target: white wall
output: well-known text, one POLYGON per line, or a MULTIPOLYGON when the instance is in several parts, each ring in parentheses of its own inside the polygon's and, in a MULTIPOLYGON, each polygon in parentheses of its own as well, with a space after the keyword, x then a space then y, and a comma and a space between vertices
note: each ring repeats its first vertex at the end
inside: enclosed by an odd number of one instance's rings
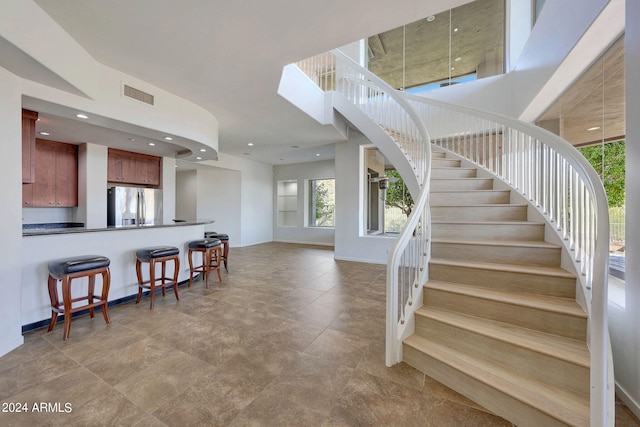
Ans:
POLYGON ((636 183, 640 182, 640 168, 630 166, 640 164, 640 122, 634 118, 640 117, 640 88, 637 83, 640 78, 640 29, 637 24, 640 19, 640 3, 635 0, 626 0, 625 62, 626 122, 626 183, 626 252, 624 306, 609 303, 609 318, 618 396, 640 417, 640 259, 640 225, 637 220, 640 216, 640 187, 636 183))
POLYGON ((197 170, 184 170, 176 173, 176 206, 175 217, 178 219, 185 219, 185 220, 197 218, 197 170))
POLYGON ((241 242, 241 173, 237 171, 218 168, 197 169, 197 217, 201 219, 208 219, 215 220, 215 223, 208 225, 204 230, 213 231, 229 235, 229 246, 239 246, 241 242))
MULTIPOLYGON (((217 162, 205 162, 219 167, 239 171, 241 175, 240 206, 240 228, 241 232, 238 246, 246 246, 273 241, 272 217, 273 213, 273 166, 232 156, 221 153, 217 162)), ((215 230, 220 232, 224 230, 215 230)))
POLYGON ((276 241, 328 245, 334 246, 335 228, 317 227, 308 227, 308 209, 307 205, 308 199, 308 180, 335 178, 335 165, 333 160, 274 166, 274 179, 273 184, 275 189, 279 180, 295 180, 297 184, 297 219, 295 227, 277 227, 277 190, 273 194, 274 211, 272 215, 274 231, 272 238, 276 241))
POLYGON ((20 285, 21 281, 22 223, 21 160, 21 142, 22 138, 21 117, 21 104, 20 81, 0 66, 0 149, 2 153, 0 157, 0 180, 3 184, 0 188, 0 219, 0 234, 2 241, 0 248, 0 293, 3 307, 0 313, 0 357, 23 343, 23 338, 21 332, 21 311, 20 306, 22 289, 20 285))
MULTIPOLYGON (((106 189, 107 175, 108 153, 107 147, 93 144, 83 144, 79 146, 78 173, 78 203, 77 214, 75 220, 78 222, 83 222, 87 228, 102 228, 107 226, 107 220, 106 216, 107 206, 106 189)), ((47 222, 56 222, 54 221, 44 221, 47 222)))
POLYGON ((335 153, 336 191, 336 209, 335 218, 336 222, 335 235, 335 259, 386 264, 389 250, 395 241, 395 238, 380 236, 367 236, 362 234, 363 214, 362 216, 364 186, 362 174, 363 160, 360 155, 361 145, 368 145, 372 142, 358 132, 349 130, 349 141, 336 143, 335 153))

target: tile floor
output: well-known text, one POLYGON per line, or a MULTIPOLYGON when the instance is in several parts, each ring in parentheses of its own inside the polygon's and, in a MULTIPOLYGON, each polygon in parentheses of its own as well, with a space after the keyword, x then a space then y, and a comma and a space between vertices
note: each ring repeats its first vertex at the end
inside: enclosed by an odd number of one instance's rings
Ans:
MULTIPOLYGON (((181 287, 179 303, 170 292, 156 299, 156 308, 150 312, 146 298, 137 306, 132 302, 110 308, 112 324, 107 326, 99 314, 93 320, 86 316, 73 320, 70 339, 63 342, 61 321, 52 333, 40 330, 25 334, 25 344, 0 359, 0 408, 15 412, 0 412, 0 426, 64 425, 69 426, 208 426, 512 426, 509 422, 491 414, 455 392, 404 364, 387 369, 384 364, 384 328, 385 266, 333 260, 332 248, 274 243, 230 249, 230 273, 223 273, 222 284, 212 274, 208 290, 200 279, 189 288, 181 287), (29 413, 16 413, 16 404, 26 404, 29 413)), ((629 410, 618 403, 617 426, 640 426, 629 410)))

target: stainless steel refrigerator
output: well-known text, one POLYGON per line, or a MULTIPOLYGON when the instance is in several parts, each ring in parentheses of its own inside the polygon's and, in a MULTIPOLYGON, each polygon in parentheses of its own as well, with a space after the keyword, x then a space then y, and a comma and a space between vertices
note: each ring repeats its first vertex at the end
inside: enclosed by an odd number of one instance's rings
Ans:
POLYGON ((132 226, 153 225, 162 224, 162 190, 146 188, 124 187, 112 187, 107 190, 107 226, 132 226))

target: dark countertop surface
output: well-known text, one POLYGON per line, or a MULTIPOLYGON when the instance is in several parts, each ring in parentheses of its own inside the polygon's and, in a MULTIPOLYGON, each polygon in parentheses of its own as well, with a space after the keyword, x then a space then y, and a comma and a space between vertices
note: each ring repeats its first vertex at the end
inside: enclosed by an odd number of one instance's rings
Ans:
POLYGON ((182 220, 180 219, 168 224, 164 224, 131 226, 111 226, 103 228, 94 228, 88 229, 81 223, 59 223, 37 224, 27 224, 23 225, 23 237, 80 233, 114 231, 125 231, 145 229, 158 228, 202 225, 214 223, 216 221, 207 219, 199 220, 182 220))

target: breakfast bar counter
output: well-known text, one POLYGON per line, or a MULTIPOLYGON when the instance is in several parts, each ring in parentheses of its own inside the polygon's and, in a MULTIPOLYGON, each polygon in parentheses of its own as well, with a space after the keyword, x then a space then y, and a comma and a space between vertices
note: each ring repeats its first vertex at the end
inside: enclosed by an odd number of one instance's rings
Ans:
POLYGON ((144 247, 157 246, 174 246, 180 249, 180 267, 178 280, 181 282, 189 279, 188 243, 193 240, 202 239, 205 231, 211 231, 213 220, 194 220, 161 225, 114 227, 87 229, 83 227, 72 227, 48 229, 23 230, 22 249, 22 324, 24 329, 48 320, 51 316, 51 308, 47 285, 48 263, 54 259, 87 255, 100 255, 110 258, 111 282, 108 301, 122 300, 137 294, 138 289, 136 271, 136 250, 144 247))

